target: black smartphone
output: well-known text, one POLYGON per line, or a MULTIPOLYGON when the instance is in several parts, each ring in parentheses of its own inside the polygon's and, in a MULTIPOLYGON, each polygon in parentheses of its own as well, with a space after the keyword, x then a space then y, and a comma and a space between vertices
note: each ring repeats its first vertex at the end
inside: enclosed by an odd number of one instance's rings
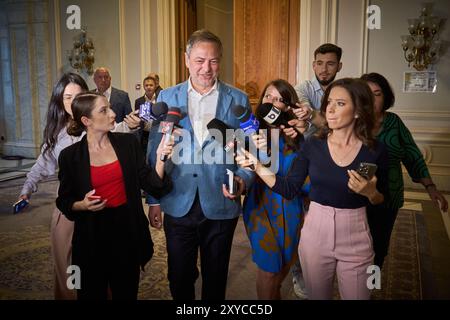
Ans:
POLYGON ((29 202, 28 200, 22 199, 13 204, 13 213, 16 214, 20 212, 22 210, 27 206, 28 206, 29 202))
POLYGON ((377 169, 377 165, 373 163, 363 162, 361 162, 357 170, 358 174, 364 177, 365 179, 369 180, 373 179, 372 178, 375 174, 377 169))

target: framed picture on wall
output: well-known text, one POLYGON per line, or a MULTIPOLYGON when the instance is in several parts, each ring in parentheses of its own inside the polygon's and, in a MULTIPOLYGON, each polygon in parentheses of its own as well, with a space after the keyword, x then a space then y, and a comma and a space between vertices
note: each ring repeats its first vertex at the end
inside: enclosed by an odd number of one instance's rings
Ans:
POLYGON ((403 92, 408 93, 435 93, 437 88, 437 78, 436 71, 409 71, 404 73, 403 92))

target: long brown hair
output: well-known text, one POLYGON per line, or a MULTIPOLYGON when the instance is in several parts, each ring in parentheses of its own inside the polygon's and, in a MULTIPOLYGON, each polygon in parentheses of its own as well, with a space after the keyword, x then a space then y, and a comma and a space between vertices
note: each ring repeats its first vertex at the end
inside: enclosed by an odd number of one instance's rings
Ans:
POLYGON ((70 116, 65 109, 63 99, 65 88, 71 83, 79 85, 83 91, 88 92, 88 86, 80 75, 73 73, 64 73, 53 89, 48 107, 46 124, 43 135, 42 147, 44 156, 53 150, 58 140, 58 135, 60 132, 67 124, 70 120, 70 116))
MULTIPOLYGON (((321 114, 326 118, 326 112, 328 104, 328 100, 331 90, 336 87, 342 87, 348 92, 352 100, 355 110, 355 114, 358 116, 355 120, 354 133, 364 144, 370 148, 373 148, 375 144, 375 139, 372 133, 375 124, 374 107, 374 101, 372 92, 366 82, 357 78, 342 78, 331 83, 327 88, 324 94, 320 110, 321 114)), ((320 139, 325 139, 332 131, 326 123, 319 131, 317 135, 320 139)))

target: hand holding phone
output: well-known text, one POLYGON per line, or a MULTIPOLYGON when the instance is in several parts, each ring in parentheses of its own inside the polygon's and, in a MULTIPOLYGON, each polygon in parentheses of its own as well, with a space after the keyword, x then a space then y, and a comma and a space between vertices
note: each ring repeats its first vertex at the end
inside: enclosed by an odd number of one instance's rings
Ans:
POLYGON ((375 174, 377 169, 377 165, 372 163, 365 162, 361 162, 358 169, 357 170, 358 174, 370 181, 375 174))
POLYGON ((91 201, 98 200, 97 202, 101 201, 101 199, 102 201, 101 196, 95 195, 90 195, 89 197, 88 195, 88 200, 91 201))
POLYGON ((13 204, 13 213, 16 214, 23 210, 27 205, 28 207, 29 201, 25 199, 22 199, 13 204))
POLYGON ((234 172, 228 169, 226 169, 226 174, 224 179, 224 183, 226 187, 226 188, 231 195, 233 195, 236 193, 237 189, 237 185, 235 180, 234 179, 234 172))

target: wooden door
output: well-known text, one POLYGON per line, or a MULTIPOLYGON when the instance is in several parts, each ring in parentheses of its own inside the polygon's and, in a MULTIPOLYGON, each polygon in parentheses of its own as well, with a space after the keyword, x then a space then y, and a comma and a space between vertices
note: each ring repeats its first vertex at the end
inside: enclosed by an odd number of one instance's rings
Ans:
POLYGON ((185 66, 185 62, 184 58, 185 48, 187 41, 192 33, 197 29, 197 5, 195 0, 178 0, 177 5, 178 26, 177 39, 177 51, 178 55, 177 76, 177 83, 183 82, 188 79, 189 75, 187 68, 185 66))
POLYGON ((254 108, 266 83, 274 79, 281 78, 287 80, 294 85, 296 80, 297 56, 299 33, 300 0, 234 0, 234 85, 243 90, 248 94, 254 108))

